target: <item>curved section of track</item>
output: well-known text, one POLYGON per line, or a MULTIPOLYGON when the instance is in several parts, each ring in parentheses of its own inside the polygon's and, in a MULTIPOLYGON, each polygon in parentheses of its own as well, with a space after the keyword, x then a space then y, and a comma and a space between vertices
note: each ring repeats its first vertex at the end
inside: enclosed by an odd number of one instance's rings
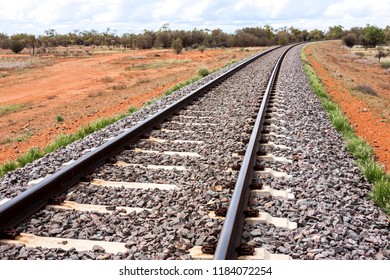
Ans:
MULTIPOLYGON (((173 98, 180 100, 189 93, 176 93, 137 113, 131 117, 22 169, 5 176, 0 182, 0 204, 38 186, 48 173, 69 168, 79 157, 109 142, 122 131, 141 130, 134 143, 124 141, 118 155, 107 155, 105 160, 96 159, 97 167, 80 181, 80 174, 71 179, 79 181, 66 190, 47 195, 45 206, 15 226, 15 231, 5 232, 0 242, 0 259, 198 259, 226 258, 253 259, 390 259, 388 219, 373 203, 365 199, 370 188, 354 164, 340 136, 332 127, 318 100, 312 93, 299 60, 300 47, 294 47, 286 56, 269 102, 261 136, 252 141, 251 136, 271 73, 278 59, 288 47, 284 47, 261 57, 200 94, 180 110, 166 115, 163 122, 155 122, 153 128, 142 131, 142 123, 158 111, 171 106, 173 98), (236 203, 231 203, 234 193, 242 194, 237 187, 246 152, 250 142, 258 143, 261 138, 256 157, 248 166, 254 177, 246 180, 245 185, 250 184, 250 197, 236 203), (230 204, 241 204, 239 214, 242 230, 234 239, 228 250, 215 250, 221 235, 230 236, 224 233, 228 215, 230 204)), ((2 219, 9 225, 16 223, 6 214, 2 219)))
POLYGON ((125 149, 125 147, 133 143, 137 140, 144 134, 182 108, 204 93, 217 85, 231 75, 257 59, 269 53, 271 51, 265 51, 239 64, 228 72, 223 74, 162 110, 101 146, 97 149, 89 153, 72 164, 40 182, 32 188, 28 190, 4 204, 0 206, 0 233, 11 227, 15 226, 33 213, 46 205, 51 198, 60 194, 78 182, 83 177, 89 174, 98 167, 104 164, 106 160, 118 154, 125 149))
POLYGON ((264 127, 264 123, 268 108, 268 103, 283 60, 287 53, 292 47, 286 49, 278 60, 273 70, 268 82, 253 129, 241 166, 231 199, 224 223, 215 253, 214 259, 218 260, 225 259, 237 259, 238 255, 245 218, 245 212, 248 207, 250 192, 250 186, 253 182, 253 177, 255 168, 257 161, 257 156, 264 127))
POLYGON ((231 71, 175 102, 154 115, 132 127, 127 131, 76 161, 64 167, 57 173, 34 184, 26 191, 0 206, 0 226, 5 238, 0 243, 24 245, 28 248, 46 247, 53 251, 59 243, 65 244, 60 250, 90 248, 98 246, 110 259, 119 254, 128 258, 143 258, 135 248, 143 247, 143 240, 154 241, 156 246, 165 243, 168 253, 164 247, 151 250, 149 258, 182 258, 191 245, 187 238, 195 238, 195 245, 215 238, 221 223, 208 216, 208 211, 218 208, 218 202, 214 203, 210 195, 217 196, 214 192, 220 185, 234 184, 240 162, 233 154, 245 150, 259 105, 270 74, 275 63, 284 48, 263 53, 246 62, 240 64, 231 71), (165 225, 155 234, 146 234, 155 222, 165 225), (196 221, 196 227, 207 227, 188 230, 188 221, 196 221), (17 226, 16 231, 9 232, 7 228, 17 226), (172 205, 172 198, 178 200, 178 205, 172 205))

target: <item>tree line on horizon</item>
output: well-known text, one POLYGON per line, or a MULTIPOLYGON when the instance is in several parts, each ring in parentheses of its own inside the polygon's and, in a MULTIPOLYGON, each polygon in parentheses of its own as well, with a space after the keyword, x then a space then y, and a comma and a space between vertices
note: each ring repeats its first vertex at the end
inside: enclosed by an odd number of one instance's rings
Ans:
POLYGON ((139 34, 127 33, 118 36, 116 31, 109 28, 103 32, 99 32, 95 30, 85 31, 75 30, 66 34, 59 34, 53 29, 45 30, 43 35, 38 36, 24 33, 20 33, 9 36, 4 33, 0 33, 0 48, 5 49, 10 49, 15 53, 21 52, 24 48, 28 47, 32 49, 32 55, 37 50, 41 53, 45 53, 47 49, 60 46, 67 47, 72 45, 87 46, 98 46, 121 47, 131 49, 174 48, 179 44, 179 48, 181 47, 186 49, 224 47, 246 47, 280 45, 297 42, 342 39, 345 45, 350 47, 356 45, 361 45, 365 47, 374 47, 378 45, 390 43, 390 25, 383 28, 368 24, 364 27, 356 27, 346 30, 340 25, 329 27, 327 32, 316 29, 309 31, 300 29, 293 27, 288 28, 286 27, 275 29, 268 25, 261 27, 248 27, 236 30, 233 34, 227 33, 220 29, 194 29, 189 31, 181 30, 171 30, 168 24, 164 24, 158 31, 146 30, 139 34))

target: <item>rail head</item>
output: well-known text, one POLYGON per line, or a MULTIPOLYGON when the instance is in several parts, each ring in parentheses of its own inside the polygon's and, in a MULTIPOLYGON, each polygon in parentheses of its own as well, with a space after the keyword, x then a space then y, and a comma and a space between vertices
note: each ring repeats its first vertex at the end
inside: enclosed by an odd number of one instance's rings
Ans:
POLYGON ((185 96, 146 119, 140 123, 134 126, 98 148, 77 160, 72 164, 60 170, 24 192, 0 206, 0 234, 17 225, 37 211, 47 205, 50 199, 62 193, 81 180, 80 178, 88 175, 95 169, 102 165, 108 159, 118 154, 125 149, 125 147, 132 144, 144 134, 195 99, 208 90, 224 80, 237 71, 261 57, 279 48, 280 46, 264 51, 238 64, 234 67, 185 96))
POLYGON ((218 260, 237 259, 239 246, 241 242, 241 238, 245 219, 244 211, 247 207, 250 193, 250 185, 253 179, 254 167, 256 163, 256 155, 261 137, 268 103, 270 95, 278 74, 283 60, 288 51, 298 44, 294 44, 284 51, 278 60, 274 67, 271 75, 261 103, 253 129, 244 157, 238 176, 227 213, 224 222, 214 256, 214 260, 218 260))

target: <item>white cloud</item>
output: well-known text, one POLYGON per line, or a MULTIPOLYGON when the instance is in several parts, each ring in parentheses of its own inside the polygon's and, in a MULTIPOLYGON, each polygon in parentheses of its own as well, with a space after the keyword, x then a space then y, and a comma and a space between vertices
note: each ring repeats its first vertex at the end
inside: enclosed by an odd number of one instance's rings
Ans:
POLYGON ((293 26, 300 28, 312 29, 316 28, 325 29, 329 26, 340 24, 347 28, 355 26, 364 26, 368 23, 383 27, 389 24, 390 0, 329 0, 316 1, 308 0, 201 0, 194 1, 180 0, 65 0, 58 1, 42 0, 19 0, 16 6, 14 2, 7 0, 0 0, 0 15, 1 21, 0 32, 11 34, 22 32, 42 34, 44 30, 53 28, 62 33, 77 29, 81 30, 96 29, 102 31, 109 27, 117 29, 119 33, 130 32, 141 32, 145 29, 151 29, 156 30, 166 23, 170 23, 170 29, 221 28, 228 32, 233 32, 237 29, 245 27, 260 26, 268 24, 274 27, 293 26))
POLYGON ((387 16, 387 20, 389 20, 390 10, 390 0, 377 0, 373 1, 367 0, 360 1, 352 0, 343 0, 332 4, 328 6, 325 12, 325 15, 331 17, 343 17, 347 16, 353 18, 360 18, 365 17, 367 18, 376 16, 377 17, 387 16))
POLYGON ((180 15, 180 20, 184 21, 187 20, 191 22, 191 21, 195 21, 204 20, 204 16, 207 15, 208 11, 207 10, 208 8, 212 9, 211 5, 213 1, 211 0, 199 0, 195 2, 194 3, 194 4, 190 6, 186 6, 184 7, 182 12, 180 15))

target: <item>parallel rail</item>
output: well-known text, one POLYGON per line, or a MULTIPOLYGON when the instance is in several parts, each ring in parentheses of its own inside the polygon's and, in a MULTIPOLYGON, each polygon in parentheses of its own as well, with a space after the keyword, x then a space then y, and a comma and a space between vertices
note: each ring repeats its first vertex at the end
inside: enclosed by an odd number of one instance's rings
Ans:
POLYGON ((261 137, 269 99, 283 60, 287 53, 294 45, 287 49, 281 56, 277 62, 273 70, 263 97, 262 101, 246 151, 234 189, 234 190, 219 239, 214 256, 214 260, 237 259, 245 218, 244 212, 246 209, 248 204, 250 192, 250 184, 252 183, 258 148, 261 137))
POLYGON ((87 176, 97 168, 105 163, 107 159, 111 158, 118 154, 141 137, 144 134, 201 95, 221 82, 234 73, 261 57, 278 48, 278 47, 263 52, 241 63, 224 74, 214 79, 198 89, 193 91, 189 94, 162 110, 109 141, 93 151, 82 157, 70 165, 62 169, 26 191, 0 206, 0 234, 17 225, 36 212, 48 204, 50 199, 61 194, 80 181, 80 178, 87 176))

